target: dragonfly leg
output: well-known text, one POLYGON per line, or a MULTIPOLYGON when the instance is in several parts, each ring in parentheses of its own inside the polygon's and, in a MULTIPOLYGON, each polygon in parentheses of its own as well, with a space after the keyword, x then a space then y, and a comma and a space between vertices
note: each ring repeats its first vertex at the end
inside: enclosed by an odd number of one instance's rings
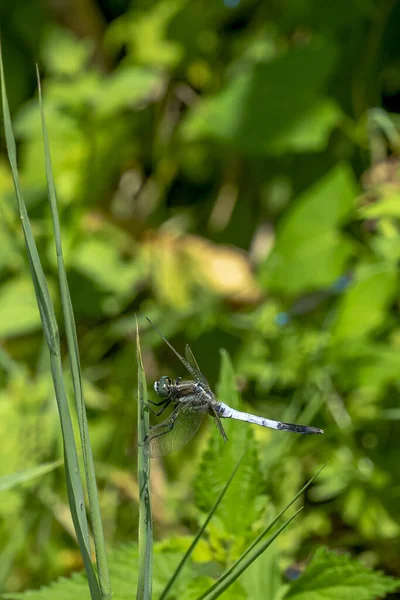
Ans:
POLYGON ((162 399, 158 402, 153 401, 149 399, 148 402, 153 405, 158 406, 160 406, 170 401, 170 398, 166 398, 168 399, 162 399))
MULTIPOLYGON (((170 402, 168 399, 168 402, 164 402, 164 406, 158 411, 155 411, 150 405, 145 402, 143 402, 143 403, 150 412, 154 415, 158 417, 159 416, 168 408, 170 402)), ((158 407, 161 404, 157 404, 158 407)))
MULTIPOLYGON (((161 432, 157 433, 150 432, 145 441, 146 442, 153 440, 168 433, 172 430, 174 425, 174 421, 170 421, 172 422, 159 424, 164 426, 163 430, 161 432)), ((158 427, 156 425, 153 429, 153 430, 158 427)))
MULTIPOLYGON (((173 411, 170 416, 167 420, 152 427, 151 428, 150 433, 146 437, 145 442, 154 439, 163 435, 167 433, 172 430, 177 416, 179 411, 179 404, 173 411), (160 431, 158 434, 158 429, 160 431)), ((166 408, 164 406, 163 410, 166 408)))
POLYGON ((212 404, 210 402, 209 406, 209 410, 213 417, 219 431, 225 443, 226 442, 228 441, 228 438, 225 431, 218 413, 217 412, 214 408, 212 404))

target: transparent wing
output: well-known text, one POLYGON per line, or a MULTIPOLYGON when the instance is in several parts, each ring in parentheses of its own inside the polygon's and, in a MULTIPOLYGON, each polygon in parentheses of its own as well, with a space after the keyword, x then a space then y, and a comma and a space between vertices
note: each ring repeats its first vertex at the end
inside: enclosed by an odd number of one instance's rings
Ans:
POLYGON ((185 353, 187 361, 188 361, 196 372, 196 379, 204 384, 208 388, 210 387, 209 386, 208 382, 200 370, 200 369, 192 351, 188 343, 185 348, 185 353))
POLYGON ((148 317, 145 317, 151 325, 164 341, 180 360, 191 375, 197 380, 200 372, 197 366, 197 368, 189 361, 177 352, 175 349, 162 334, 160 331, 148 317))
POLYGON ((200 426, 208 407, 207 404, 199 406, 193 406, 188 400, 184 403, 178 405, 170 416, 163 422, 151 428, 147 442, 149 446, 150 456, 154 457, 167 455, 183 447, 195 434, 200 426))

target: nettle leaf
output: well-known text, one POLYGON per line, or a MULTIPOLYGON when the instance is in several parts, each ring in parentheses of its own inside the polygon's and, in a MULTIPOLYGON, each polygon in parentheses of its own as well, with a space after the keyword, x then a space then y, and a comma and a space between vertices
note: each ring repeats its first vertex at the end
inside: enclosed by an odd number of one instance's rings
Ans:
POLYGON ((352 242, 338 228, 348 220, 354 205, 356 194, 356 185, 352 172, 345 163, 334 168, 300 197, 282 221, 277 233, 276 243, 266 263, 262 266, 261 279, 268 288, 294 295, 330 286, 342 275, 353 249, 352 242))
POLYGON ((386 317, 388 307, 393 300, 397 291, 397 272, 396 265, 391 263, 381 263, 379 264, 362 265, 357 272, 352 283, 342 297, 339 305, 337 319, 333 331, 333 337, 337 342, 345 339, 356 338, 367 335, 381 324, 386 317))
MULTIPOLYGON (((228 443, 224 442, 216 427, 213 428, 208 448, 203 455, 195 483, 195 497, 197 506, 208 512, 214 504, 216 496, 220 493, 226 482, 226 474, 231 473, 242 456, 244 456, 239 472, 232 482, 229 489, 218 510, 217 514, 226 531, 233 532, 237 535, 247 534, 253 524, 259 516, 258 498, 262 488, 262 478, 253 428, 249 424, 231 419, 223 419, 222 422, 228 437, 228 443), (238 510, 238 506, 247 506, 245 511, 238 510)), ((243 410, 241 399, 237 390, 233 368, 228 354, 222 350, 222 360, 217 395, 218 399, 236 409, 243 410)))
MULTIPOLYGON (((198 600, 210 587, 214 582, 216 581, 208 577, 196 577, 191 580, 183 592, 179 596, 179 600, 198 600)), ((232 586, 225 590, 222 596, 223 600, 248 600, 249 596, 247 592, 237 580, 232 586)), ((178 598, 178 595, 173 598, 178 598)))
POLYGON ((395 591, 400 586, 400 580, 386 575, 378 571, 374 571, 363 566, 361 562, 346 555, 339 555, 324 548, 319 548, 301 577, 292 584, 283 598, 294 600, 339 600, 374 600, 385 597, 387 593, 395 591))
MULTIPOLYGON (((136 568, 138 561, 138 551, 136 543, 120 547, 113 551, 110 560, 110 573, 113 586, 113 600, 131 600, 135 595, 135 591, 137 587, 138 575, 136 568)), ((28 591, 21 593, 10 593, 2 595, 5 600, 70 600, 74 598, 81 600, 90 600, 90 595, 85 573, 73 574, 70 579, 62 578, 47 587, 43 587, 39 590, 28 591)), ((163 551, 160 544, 155 544, 153 589, 155 598, 158 598, 183 555, 183 551, 163 551)), ((176 584, 176 597, 186 598, 185 591, 194 577, 194 573, 189 562, 176 584)))
POLYGON ((267 62, 260 62, 248 67, 227 84, 225 88, 214 98, 203 100, 189 113, 182 126, 182 133, 185 138, 191 140, 208 138, 215 139, 250 154, 273 154, 285 151, 306 151, 319 148, 325 144, 328 134, 340 115, 339 108, 321 100, 322 91, 333 71, 336 55, 335 47, 323 40, 317 40, 304 47, 294 47, 285 54, 267 62), (308 117, 319 130, 318 134, 305 124, 308 117), (290 141, 292 129, 294 130, 294 142, 290 141))
POLYGON ((241 582, 247 592, 247 597, 256 600, 275 599, 282 585, 279 564, 279 556, 276 544, 272 544, 268 549, 251 564, 241 576, 241 582))

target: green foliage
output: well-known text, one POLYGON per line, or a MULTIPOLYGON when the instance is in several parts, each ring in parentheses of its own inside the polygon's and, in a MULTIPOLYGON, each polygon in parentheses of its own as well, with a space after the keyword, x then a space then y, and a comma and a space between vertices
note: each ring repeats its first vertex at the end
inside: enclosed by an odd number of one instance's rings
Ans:
MULTIPOLYGON (((56 15, 53 6, 18 0, 0 7, 5 72, 18 147, 20 184, 58 322, 62 307, 56 292, 57 266, 45 181, 41 124, 36 100, 34 62, 39 58, 65 262, 81 353, 81 380, 84 387, 107 546, 136 537, 139 495, 136 474, 136 423, 135 314, 139 315, 144 366, 150 382, 163 374, 184 375, 143 321, 148 314, 178 348, 189 342, 213 388, 218 376, 218 348, 226 348, 235 368, 224 355, 218 394, 228 404, 243 406, 256 414, 323 427, 326 433, 318 441, 228 422, 228 445, 206 427, 181 451, 152 464, 152 506, 155 536, 166 540, 157 548, 154 593, 157 598, 193 538, 189 536, 213 505, 238 459, 245 453, 237 478, 178 582, 176 597, 199 597, 242 551, 280 506, 285 506, 319 465, 329 464, 306 493, 304 510, 278 540, 223 594, 234 598, 284 594, 280 573, 289 565, 309 557, 318 543, 359 554, 375 567, 399 575, 396 545, 399 534, 398 469, 400 330, 398 325, 399 195, 398 38, 400 11, 397 3, 372 0, 238 2, 194 0, 138 0, 128 5, 111 1, 74 4, 76 11, 56 15)), ((32 291, 22 229, 5 152, 0 154, 0 383, 1 476, 8 478, 59 458, 62 445, 40 318, 32 291)), ((0 493, 0 588, 10 592, 37 588, 82 566, 66 504, 65 483, 58 470, 31 482, 0 493)), ((66 331, 60 326, 61 366, 67 363, 66 331)), ((66 391, 70 397, 74 386, 66 375, 66 391)), ((79 420, 72 414, 76 434, 79 420)))
MULTIPOLYGON (((249 427, 243 427, 241 423, 231 420, 222 422, 229 440, 226 444, 217 430, 213 428, 212 435, 207 449, 204 453, 198 467, 198 472, 195 482, 195 501, 200 510, 209 511, 214 503, 216 497, 225 484, 224 474, 231 472, 239 460, 243 457, 238 474, 232 483, 217 513, 218 521, 223 533, 234 532, 237 539, 249 533, 251 527, 260 517, 260 496, 262 489, 262 477, 260 472, 257 445, 254 439, 254 431, 249 427), (246 508, 244 512, 238 511, 238 505, 246 508)), ((218 399, 241 411, 243 407, 236 386, 232 364, 227 353, 222 351, 222 358, 219 384, 217 388, 218 399)))
POLYGON ((397 289, 397 277, 395 265, 386 262, 379 264, 362 264, 355 276, 355 280, 343 297, 338 307, 337 319, 333 329, 333 339, 336 344, 348 339, 356 339, 362 336, 366 336, 380 326, 385 319, 389 307, 395 296, 397 289))
POLYGON ((365 568, 362 564, 345 555, 339 555, 321 548, 315 554, 303 575, 291 585, 284 597, 299 600, 337 599, 350 600, 356 595, 360 600, 371 600, 384 597, 387 593, 395 591, 399 586, 399 581, 382 573, 365 568))
POLYGON ((246 153, 255 154, 280 154, 285 152, 298 151, 323 150, 331 130, 340 117, 340 110, 331 102, 319 98, 333 69, 335 57, 335 48, 330 44, 319 40, 303 48, 293 48, 285 54, 267 62, 258 61, 249 68, 247 61, 242 65, 236 65, 237 75, 218 96, 201 103, 190 113, 183 125, 183 135, 191 141, 205 137, 211 137, 246 153), (316 138, 310 127, 310 122, 317 125, 318 134, 316 138))
POLYGON ((315 289, 329 287, 344 271, 352 252, 352 242, 340 232, 339 228, 350 218, 356 189, 353 176, 346 165, 339 165, 333 169, 297 200, 280 225, 273 251, 263 267, 262 276, 266 286, 274 290, 296 295, 315 289))

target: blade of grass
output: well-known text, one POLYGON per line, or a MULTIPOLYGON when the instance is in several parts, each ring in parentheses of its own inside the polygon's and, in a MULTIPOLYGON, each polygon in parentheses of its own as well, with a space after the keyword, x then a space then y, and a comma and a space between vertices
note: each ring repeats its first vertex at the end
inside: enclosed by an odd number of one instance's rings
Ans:
POLYGON ((57 404, 59 412, 63 442, 68 494, 72 517, 84 563, 92 599, 101 600, 101 594, 90 557, 89 533, 84 500, 84 495, 70 413, 63 378, 60 346, 58 329, 53 307, 43 270, 33 236, 20 185, 17 164, 16 148, 6 90, 2 57, 0 45, 0 72, 3 114, 6 144, 23 230, 35 293, 37 300, 45 338, 49 349, 51 368, 57 404))
POLYGON ((246 559, 249 554, 261 541, 275 525, 280 518, 296 501, 300 496, 311 484, 324 468, 324 465, 299 491, 290 502, 278 514, 272 521, 257 537, 249 547, 239 558, 234 564, 229 567, 225 573, 220 577, 217 583, 220 584, 226 579, 230 578, 233 573, 236 569, 240 567, 240 563, 246 559))
POLYGON ((196 600, 214 600, 220 596, 260 555, 264 552, 300 512, 303 508, 300 508, 271 536, 255 551, 246 559, 241 562, 234 570, 230 569, 229 574, 225 574, 212 586, 196 600))
POLYGON ((104 534, 99 502, 93 456, 90 441, 82 381, 80 359, 76 329, 72 305, 66 271, 64 263, 61 236, 61 231, 57 205, 57 199, 52 167, 47 128, 45 118, 39 71, 37 66, 37 75, 38 89, 44 147, 46 178, 54 232, 61 299, 65 326, 69 358, 78 417, 79 427, 84 463, 89 503, 93 532, 93 536, 100 587, 104 600, 109 600, 112 595, 104 534))
POLYGON ((140 346, 138 323, 136 318, 136 331, 138 378, 138 471, 139 492, 140 496, 139 501, 139 522, 138 543, 139 565, 137 595, 136 596, 137 600, 151 600, 152 590, 152 562, 153 540, 151 507, 150 484, 150 460, 148 450, 144 442, 149 430, 149 414, 146 408, 147 400, 147 387, 140 346))
POLYGON ((203 524, 197 533, 188 549, 178 565, 174 573, 164 589, 159 599, 160 600, 164 600, 167 594, 175 582, 188 558, 190 557, 198 542, 205 530, 209 522, 220 504, 228 489, 242 461, 243 457, 241 457, 221 492, 203 524))
POLYGON ((16 472, 8 475, 0 476, 0 492, 11 489, 17 486, 31 481, 31 480, 46 474, 52 471, 62 464, 62 459, 58 460, 33 467, 20 472, 16 472))

